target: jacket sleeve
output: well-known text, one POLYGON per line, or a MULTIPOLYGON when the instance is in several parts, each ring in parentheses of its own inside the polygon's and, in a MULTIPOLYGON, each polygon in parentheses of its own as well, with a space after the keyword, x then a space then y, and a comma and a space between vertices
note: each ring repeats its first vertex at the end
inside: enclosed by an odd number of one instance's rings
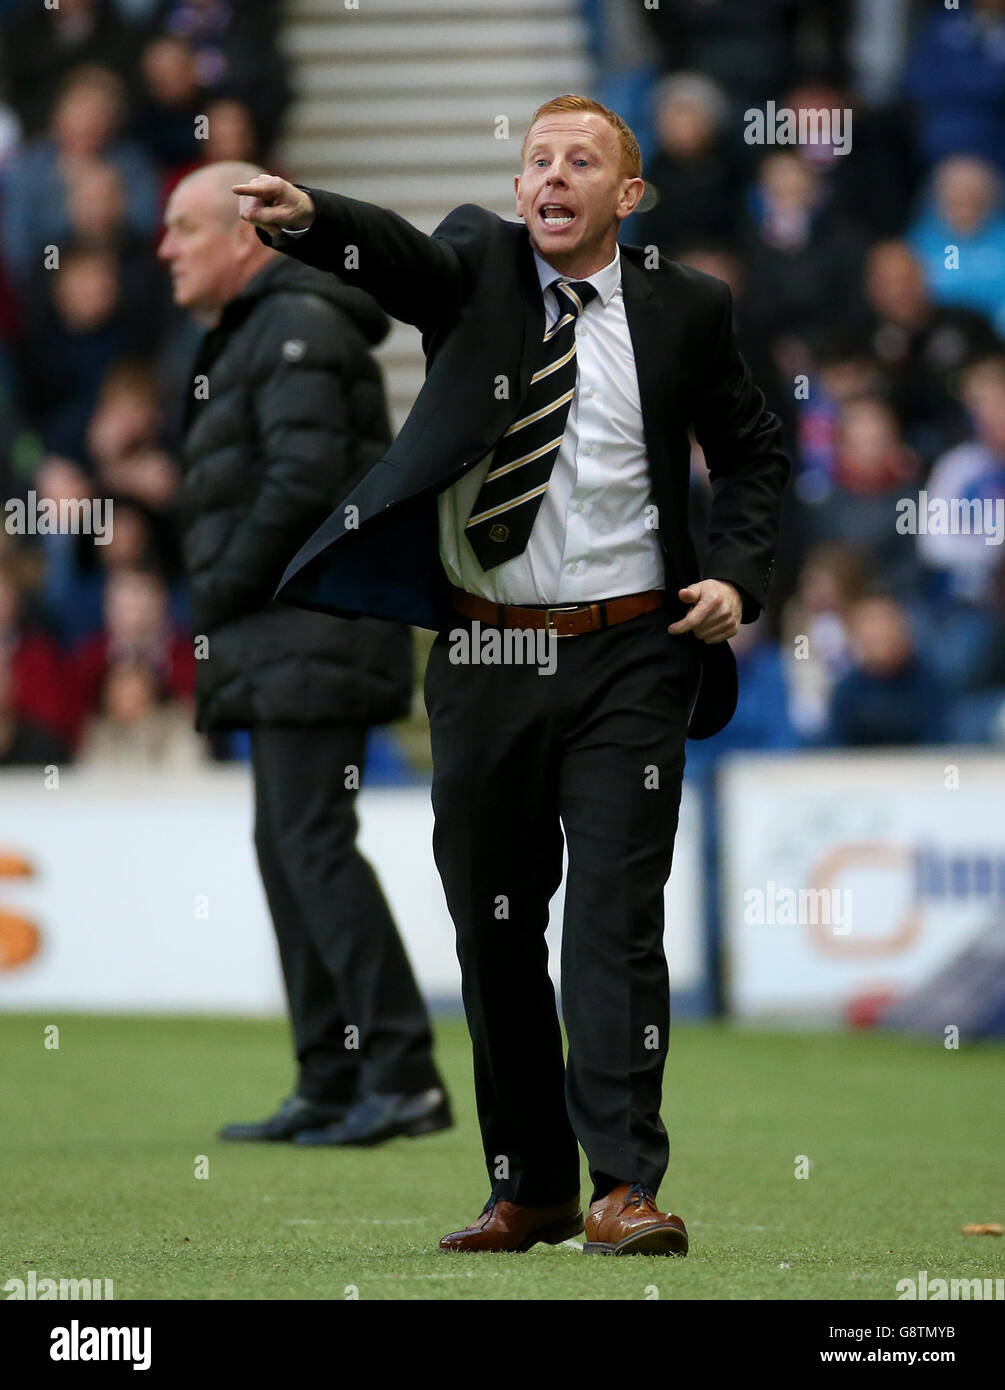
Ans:
POLYGON ((295 316, 281 310, 262 315, 262 328, 248 372, 255 386, 251 396, 259 445, 258 460, 249 460, 248 489, 254 493, 252 503, 231 534, 199 596, 200 619, 211 629, 267 606, 289 560, 355 482, 349 401, 352 379, 360 364, 353 357, 366 351, 361 339, 338 311, 318 297, 301 295, 296 298, 295 316))
POLYGON ((743 600, 742 622, 754 621, 766 601, 773 563, 781 499, 791 466, 780 445, 781 423, 767 406, 737 346, 732 324, 732 296, 728 286, 719 281, 721 300, 714 322, 708 367, 694 413, 695 433, 705 455, 713 492, 709 521, 708 553, 703 576, 728 581, 738 589, 743 600))
POLYGON ((429 332, 457 311, 462 297, 464 278, 461 263, 449 241, 437 233, 427 236, 397 214, 369 203, 305 186, 315 205, 315 221, 302 236, 282 236, 276 244, 259 228, 260 238, 268 245, 307 264, 338 275, 341 280, 367 291, 390 316, 429 332))

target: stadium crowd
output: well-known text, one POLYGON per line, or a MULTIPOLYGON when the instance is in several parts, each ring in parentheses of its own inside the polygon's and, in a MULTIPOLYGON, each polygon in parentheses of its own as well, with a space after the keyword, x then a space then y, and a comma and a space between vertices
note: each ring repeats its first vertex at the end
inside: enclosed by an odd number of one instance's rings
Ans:
POLYGON ((177 505, 182 408, 200 329, 171 304, 168 279, 155 257, 165 203, 176 184, 197 166, 219 160, 269 160, 287 100, 285 67, 277 42, 280 0, 63 0, 54 10, 32 2, 8 6, 0 27, 0 486, 3 498, 38 499, 24 515, 40 514, 40 500, 111 499, 113 523, 107 536, 0 533, 0 766, 67 760, 166 766, 234 752, 230 738, 211 750, 193 733, 190 708, 195 660, 180 559, 177 505))
MULTIPOLYGON (((623 236, 723 278, 732 286, 741 348, 780 418, 794 464, 772 610, 738 635, 742 701, 730 727, 692 755, 707 762, 724 749, 1005 742, 1005 0, 962 0, 957 11, 927 0, 676 0, 651 10, 626 0, 582 0, 598 76, 594 92, 636 125, 651 193, 623 236), (750 110, 841 113, 828 141, 747 143, 750 110), (882 22, 892 10, 904 15, 903 33, 882 22)), ((282 173, 273 152, 289 90, 277 42, 278 0, 62 0, 57 11, 15 2, 0 21, 0 489, 3 498, 113 498, 114 529, 107 545, 79 535, 0 535, 0 766, 77 759, 169 765, 236 752, 230 738, 207 751, 192 732, 187 708, 194 671, 175 514, 181 417, 198 330, 173 308, 154 254, 164 202, 178 180, 202 162, 250 158, 282 173)), ((692 495, 698 531, 709 487, 696 443, 692 495)))

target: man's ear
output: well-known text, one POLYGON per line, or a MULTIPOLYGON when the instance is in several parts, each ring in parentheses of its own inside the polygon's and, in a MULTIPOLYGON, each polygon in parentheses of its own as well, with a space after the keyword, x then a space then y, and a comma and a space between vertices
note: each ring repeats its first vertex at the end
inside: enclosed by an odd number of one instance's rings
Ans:
POLYGON ((618 218, 623 220, 632 214, 636 209, 641 201, 645 191, 645 181, 640 178, 633 178, 626 181, 623 188, 617 211, 618 218))
POLYGON ((516 204, 516 208, 518 216, 522 216, 520 209, 520 178, 518 175, 514 177, 514 188, 516 204))

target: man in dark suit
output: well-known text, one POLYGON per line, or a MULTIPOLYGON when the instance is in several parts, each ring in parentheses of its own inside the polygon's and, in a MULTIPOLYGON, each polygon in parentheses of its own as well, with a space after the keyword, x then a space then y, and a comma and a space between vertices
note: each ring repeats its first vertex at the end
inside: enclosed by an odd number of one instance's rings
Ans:
POLYGON ((387 312, 422 329, 428 377, 396 441, 289 565, 279 595, 290 603, 334 612, 384 615, 438 629, 425 680, 433 751, 434 853, 456 929, 490 1199, 473 1224, 441 1240, 444 1251, 520 1251, 581 1232, 578 1139, 588 1158, 594 1193, 586 1222, 587 1252, 686 1254, 685 1223, 655 1203, 670 1151, 659 1113, 669 1025, 669 981, 663 949, 663 899, 676 829, 686 735, 705 737, 728 723, 736 702, 736 668, 726 640, 758 614, 766 596, 787 461, 779 446, 780 428, 734 345, 729 288, 713 278, 616 242, 619 227, 643 195, 637 141, 620 117, 587 98, 565 96, 538 109, 524 143, 516 193, 521 226, 469 204, 452 211, 429 238, 390 211, 267 176, 235 187, 244 217, 283 251, 370 291, 387 312), (686 527, 691 425, 710 468, 714 494, 704 578, 686 527), (562 877, 563 830, 569 858, 562 954, 563 1012, 568 1038, 567 1066, 546 961, 547 906, 562 877))

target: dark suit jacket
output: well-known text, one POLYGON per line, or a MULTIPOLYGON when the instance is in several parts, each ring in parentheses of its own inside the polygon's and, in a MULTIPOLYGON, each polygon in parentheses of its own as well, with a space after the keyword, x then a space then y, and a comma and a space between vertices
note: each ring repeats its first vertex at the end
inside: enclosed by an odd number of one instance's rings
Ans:
MULTIPOLYGON (((440 562, 436 496, 488 453, 516 417, 544 331, 544 307, 527 229, 471 204, 454 209, 429 237, 395 214, 349 197, 308 189, 316 206, 316 218, 306 235, 281 239, 280 250, 368 291, 388 314, 420 328, 428 366, 424 385, 393 445, 291 561, 276 595, 286 602, 342 615, 370 614, 437 629, 452 621, 448 583, 440 562), (508 381, 506 399, 500 399, 499 378, 508 381)), ((701 576, 687 524, 691 424, 705 453, 713 488, 705 576, 730 581, 744 596, 744 621, 752 621, 765 601, 788 462, 779 445, 780 428, 735 346, 730 289, 714 277, 662 259, 650 270, 643 249, 622 245, 622 281, 627 320, 634 347, 647 449, 665 564, 669 606, 684 612, 676 591, 701 576)), ((736 704, 736 668, 728 643, 701 644, 703 680, 689 726, 690 737, 705 737, 727 724, 736 704)))

